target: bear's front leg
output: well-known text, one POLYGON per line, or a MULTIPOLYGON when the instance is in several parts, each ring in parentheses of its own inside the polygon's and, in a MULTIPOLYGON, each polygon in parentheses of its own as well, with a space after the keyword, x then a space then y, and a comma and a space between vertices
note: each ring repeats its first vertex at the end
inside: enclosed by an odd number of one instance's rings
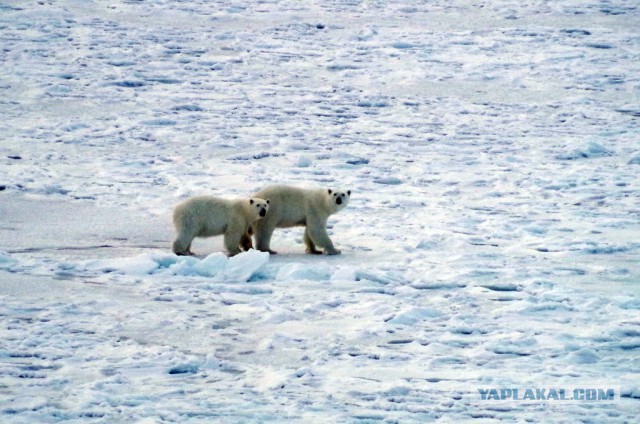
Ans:
POLYGON ((318 250, 312 240, 310 236, 307 228, 305 228, 304 236, 303 239, 306 246, 306 253, 313 254, 322 254, 322 251, 318 250))
POLYGON ((252 239, 248 231, 241 237, 240 244, 240 245, 244 251, 247 251, 253 248, 253 244, 252 239))
POLYGON ((238 228, 234 226, 229 226, 224 235, 224 243, 230 257, 241 253, 240 244, 242 238, 244 234, 243 228, 238 228))
POLYGON ((275 223, 271 222, 268 218, 269 216, 266 218, 261 220, 254 224, 253 229, 254 227, 255 234, 256 250, 268 252, 271 254, 276 254, 278 253, 270 249, 270 243, 271 237, 276 227, 275 223))
POLYGON ((341 251, 335 248, 332 242, 327 233, 326 228, 326 220, 316 219, 307 219, 307 228, 308 234, 312 243, 319 247, 323 248, 325 252, 329 255, 337 255, 341 254, 341 251))

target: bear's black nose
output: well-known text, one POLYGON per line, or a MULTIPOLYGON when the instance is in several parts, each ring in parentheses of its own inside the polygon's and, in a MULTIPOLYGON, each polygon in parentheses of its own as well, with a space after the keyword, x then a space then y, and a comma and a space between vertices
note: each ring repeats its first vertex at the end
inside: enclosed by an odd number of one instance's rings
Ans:
POLYGON ((265 210, 267 209, 262 208, 260 211, 260 216, 263 217, 265 216, 267 211, 265 210))
POLYGON ((343 203, 341 202, 343 202, 341 197, 339 197, 336 199, 336 203, 339 205, 343 203))

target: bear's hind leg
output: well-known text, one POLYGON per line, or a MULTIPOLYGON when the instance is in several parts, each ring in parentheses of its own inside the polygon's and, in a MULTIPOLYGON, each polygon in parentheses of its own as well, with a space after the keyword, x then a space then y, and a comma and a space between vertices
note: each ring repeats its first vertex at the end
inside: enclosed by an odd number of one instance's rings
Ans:
POLYGON ((190 256, 194 254, 191 251, 191 243, 193 239, 193 236, 189 236, 184 234, 180 234, 173 243, 172 249, 175 254, 181 256, 190 256))

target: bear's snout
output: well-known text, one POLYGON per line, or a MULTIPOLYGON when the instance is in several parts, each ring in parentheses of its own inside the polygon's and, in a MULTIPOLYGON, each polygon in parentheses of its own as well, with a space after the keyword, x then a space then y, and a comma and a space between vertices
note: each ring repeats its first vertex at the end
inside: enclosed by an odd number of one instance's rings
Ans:
POLYGON ((343 203, 342 197, 338 197, 336 200, 336 203, 339 205, 343 203))
POLYGON ((265 217, 267 212, 266 208, 261 208, 259 215, 262 217, 265 217))

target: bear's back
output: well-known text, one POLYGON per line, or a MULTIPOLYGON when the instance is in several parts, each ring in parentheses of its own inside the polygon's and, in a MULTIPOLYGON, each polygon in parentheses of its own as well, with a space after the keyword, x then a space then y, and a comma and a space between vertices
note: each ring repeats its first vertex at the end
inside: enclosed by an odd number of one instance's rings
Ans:
POLYGON ((189 199, 177 206, 174 215, 174 221, 182 225, 193 229, 198 236, 211 236, 220 234, 224 232, 227 226, 229 218, 233 213, 234 206, 234 201, 224 199, 211 196, 198 196, 189 199))
POLYGON ((254 196, 270 200, 270 209, 265 219, 272 222, 278 227, 288 227, 292 226, 305 225, 308 216, 311 211, 318 211, 321 206, 322 189, 307 189, 283 185, 276 185, 265 188, 254 194, 254 196))

